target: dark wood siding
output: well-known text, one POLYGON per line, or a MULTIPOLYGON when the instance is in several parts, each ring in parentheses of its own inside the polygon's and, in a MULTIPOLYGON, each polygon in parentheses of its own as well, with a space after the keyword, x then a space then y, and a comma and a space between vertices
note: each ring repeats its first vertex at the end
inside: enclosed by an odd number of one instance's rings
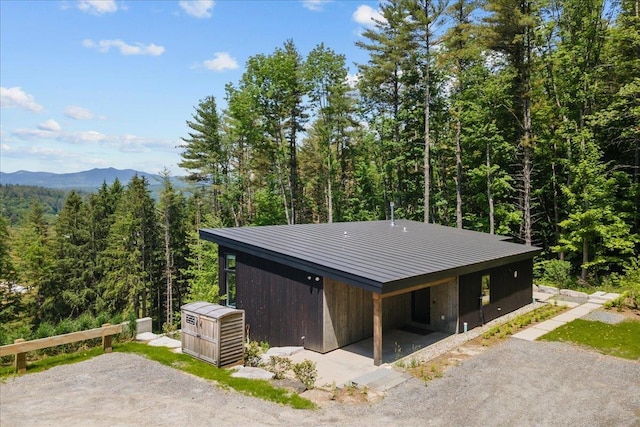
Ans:
MULTIPOLYGON (((245 310, 245 318, 250 340, 266 341, 273 346, 303 346, 311 350, 320 351, 322 347, 322 298, 323 278, 250 255, 236 251, 237 308, 245 310)), ((226 253, 235 253, 225 248, 220 248, 220 258, 226 253)))
POLYGON ((481 286, 482 272, 465 275, 459 276, 459 331, 462 331, 464 322, 466 322, 469 329, 476 327, 482 323, 480 308, 481 286))
POLYGON ((532 287, 533 259, 528 259, 486 271, 460 276, 460 288, 459 327, 461 331, 466 321, 469 329, 490 321, 498 317, 516 310, 532 302, 532 287), (482 277, 485 273, 490 275, 490 303, 480 308, 481 285, 482 277))
POLYGON ((532 302, 532 276, 533 260, 529 259, 490 270, 491 282, 491 303, 485 307, 485 322, 487 322, 517 309, 532 302))

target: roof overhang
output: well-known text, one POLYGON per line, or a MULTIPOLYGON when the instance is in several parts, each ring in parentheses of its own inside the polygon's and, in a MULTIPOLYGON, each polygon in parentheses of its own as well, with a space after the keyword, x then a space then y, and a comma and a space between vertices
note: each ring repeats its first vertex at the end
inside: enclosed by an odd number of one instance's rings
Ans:
POLYGON ((397 238, 395 230, 389 235, 388 223, 381 221, 368 222, 234 228, 224 229, 204 229, 199 232, 200 238, 215 243, 232 250, 245 253, 280 264, 362 288, 375 293, 384 294, 456 276, 469 274, 533 258, 541 252, 540 248, 507 242, 505 237, 410 221, 398 221, 398 226, 412 229, 412 233, 397 238), (408 263, 405 267, 408 272, 405 276, 393 277, 374 273, 371 269, 384 270, 384 265, 380 265, 381 252, 394 255, 401 250, 400 257, 389 262, 405 259, 412 249, 415 253, 416 263, 408 263), (346 249, 336 243, 336 230, 343 230, 344 237, 356 236, 346 249), (353 260, 360 268, 351 268, 343 259, 349 250, 358 251, 358 257, 353 260), (429 264, 429 260, 420 258, 421 253, 432 251, 431 257, 437 259, 438 267, 429 264), (371 234, 382 233, 381 245, 386 247, 375 247, 371 234), (481 252, 491 247, 492 253, 485 256, 474 252, 481 252), (439 253, 440 247, 450 240, 447 247, 442 247, 443 254, 439 253))

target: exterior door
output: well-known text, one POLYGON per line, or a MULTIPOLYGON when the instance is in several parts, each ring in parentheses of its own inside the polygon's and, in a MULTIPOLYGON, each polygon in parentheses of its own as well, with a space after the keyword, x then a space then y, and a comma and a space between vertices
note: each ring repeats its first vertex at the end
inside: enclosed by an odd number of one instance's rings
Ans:
POLYGON ((411 318, 412 322, 423 324, 430 324, 430 288, 425 288, 411 292, 411 318))

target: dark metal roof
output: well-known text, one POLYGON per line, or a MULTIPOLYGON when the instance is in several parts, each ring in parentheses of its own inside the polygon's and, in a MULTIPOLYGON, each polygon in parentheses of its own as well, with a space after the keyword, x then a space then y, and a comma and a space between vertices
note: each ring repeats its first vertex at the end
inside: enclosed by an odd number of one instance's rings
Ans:
POLYGON ((449 277, 483 270, 530 258, 540 253, 541 248, 508 242, 507 237, 412 221, 398 220, 393 227, 389 221, 380 221, 268 226, 200 230, 200 237, 237 251, 244 252, 318 275, 324 276, 379 293, 385 293, 449 277))

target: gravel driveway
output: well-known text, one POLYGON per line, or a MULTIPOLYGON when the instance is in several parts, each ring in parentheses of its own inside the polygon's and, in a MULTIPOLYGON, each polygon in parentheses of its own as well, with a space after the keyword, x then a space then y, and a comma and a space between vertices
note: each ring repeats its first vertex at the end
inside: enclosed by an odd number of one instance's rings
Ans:
POLYGON ((81 363, 53 368, 45 372, 12 378, 0 385, 0 422, 1 426, 117 426, 326 425, 408 426, 417 425, 543 425, 592 426, 597 425, 640 426, 640 363, 602 355, 561 343, 533 342, 511 339, 448 370, 444 377, 430 381, 427 386, 419 380, 411 380, 389 391, 383 400, 373 404, 347 405, 334 403, 315 411, 292 409, 217 388, 214 384, 134 355, 118 353, 106 354, 81 363))

